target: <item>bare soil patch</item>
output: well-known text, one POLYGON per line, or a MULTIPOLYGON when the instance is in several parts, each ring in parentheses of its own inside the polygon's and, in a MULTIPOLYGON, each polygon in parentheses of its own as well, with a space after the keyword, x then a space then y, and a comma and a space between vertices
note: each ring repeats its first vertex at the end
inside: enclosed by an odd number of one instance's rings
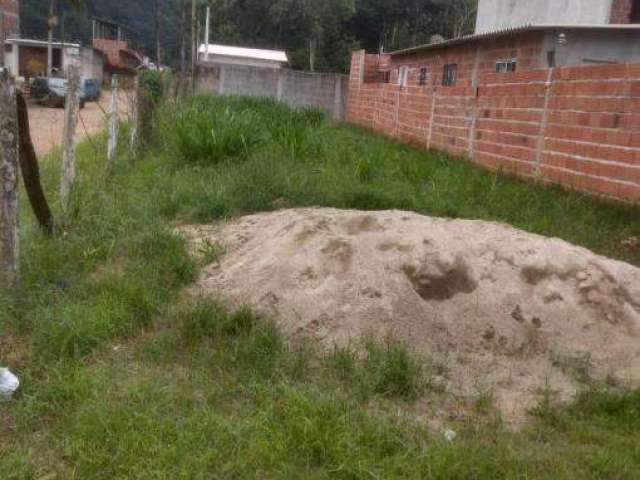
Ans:
POLYGON ((275 317, 291 337, 309 336, 328 347, 352 343, 365 335, 394 336, 407 342, 412 348, 447 365, 447 392, 467 397, 491 389, 497 406, 508 421, 520 421, 539 400, 542 391, 568 402, 585 383, 605 380, 637 386, 640 382, 640 268, 611 260, 558 239, 545 238, 493 222, 439 219, 401 211, 365 212, 318 208, 289 210, 248 216, 221 226, 192 226, 181 229, 197 252, 202 242, 220 242, 228 253, 219 261, 205 268, 194 290, 196 294, 222 296, 275 317))
MULTIPOLYGON (((56 148, 61 147, 64 122, 64 108, 54 108, 42 106, 30 101, 28 105, 31 135, 34 143, 34 147, 38 156, 46 155, 56 148)), ((110 104, 110 92, 104 91, 99 102, 87 102, 84 109, 79 110, 80 119, 77 128, 77 138, 79 142, 102 131, 106 125, 106 119, 105 112, 109 112, 110 104)), ((131 93, 124 91, 119 93, 119 110, 124 121, 130 113, 131 93)))

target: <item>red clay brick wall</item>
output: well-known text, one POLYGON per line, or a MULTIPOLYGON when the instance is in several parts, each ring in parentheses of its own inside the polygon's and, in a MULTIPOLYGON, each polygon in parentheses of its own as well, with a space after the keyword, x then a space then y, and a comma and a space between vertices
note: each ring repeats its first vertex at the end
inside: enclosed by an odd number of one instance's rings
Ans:
POLYGON ((599 65, 595 66, 535 70, 515 73, 479 73, 477 90, 467 82, 455 87, 444 87, 435 82, 421 87, 412 82, 407 88, 394 84, 364 83, 355 69, 351 74, 347 120, 415 145, 468 155, 477 164, 493 169, 501 169, 523 177, 533 177, 581 190, 627 201, 640 202, 640 65, 599 65))
POLYGON ((4 10, 4 30, 6 36, 19 33, 19 0, 0 0, 0 4, 1 3, 4 10))
POLYGON ((127 42, 115 40, 103 39, 93 39, 93 47, 97 49, 102 51, 106 55, 108 62, 112 65, 116 66, 120 65, 120 51, 128 48, 127 42))
POLYGON ((390 62, 388 68, 399 69, 402 65, 412 69, 410 73, 410 83, 417 83, 420 68, 427 68, 429 73, 429 84, 434 85, 441 84, 443 65, 448 64, 458 64, 458 85, 470 85, 476 65, 478 73, 490 73, 495 71, 496 62, 517 59, 518 65, 518 70, 527 70, 546 67, 544 50, 544 34, 537 32, 532 32, 527 34, 484 41, 480 52, 475 45, 467 45, 453 46, 440 50, 429 50, 407 55, 394 57, 392 68, 390 62))
POLYGON ((611 24, 629 24, 633 5, 633 0, 613 0, 612 8, 611 12, 610 21, 611 24))

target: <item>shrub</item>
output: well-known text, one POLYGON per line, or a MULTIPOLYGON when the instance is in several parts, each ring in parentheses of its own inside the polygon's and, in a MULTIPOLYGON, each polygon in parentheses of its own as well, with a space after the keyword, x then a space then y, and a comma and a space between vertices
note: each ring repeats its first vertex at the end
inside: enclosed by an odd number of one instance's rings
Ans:
POLYGON ((140 88, 145 90, 150 94, 150 98, 154 104, 158 104, 163 97, 165 88, 164 85, 165 85, 162 73, 155 71, 147 70, 139 73, 139 78, 140 88))
POLYGON ((215 164, 227 158, 242 158, 247 156, 255 145, 261 141, 262 133, 258 127, 259 121, 255 112, 248 110, 235 110, 228 107, 221 108, 218 104, 207 99, 195 98, 182 107, 169 109, 164 112, 166 125, 163 130, 169 135, 169 140, 178 157, 188 162, 203 162, 209 164, 215 164))

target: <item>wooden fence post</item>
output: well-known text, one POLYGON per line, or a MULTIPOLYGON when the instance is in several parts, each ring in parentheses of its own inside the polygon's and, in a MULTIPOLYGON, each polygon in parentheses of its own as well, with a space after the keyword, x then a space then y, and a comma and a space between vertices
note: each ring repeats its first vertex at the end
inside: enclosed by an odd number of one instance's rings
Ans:
POLYGON ((111 174, 114 169, 118 143, 119 124, 118 101, 118 79, 116 74, 112 78, 111 89, 112 87, 111 97, 111 101, 109 119, 109 132, 107 158, 107 166, 106 168, 107 174, 111 174))
POLYGON ((75 182, 76 168, 76 130, 78 119, 78 102, 79 76, 77 67, 73 65, 68 66, 67 81, 67 90, 65 106, 63 137, 63 152, 61 178, 60 195, 63 212, 65 217, 69 210, 70 202, 75 182))
POLYGON ((138 89, 137 104, 137 143, 136 150, 138 154, 142 149, 147 147, 151 142, 153 134, 153 118, 154 102, 151 97, 151 93, 142 81, 138 89))
POLYGON ((18 203, 19 157, 17 112, 15 87, 7 77, 0 74, 0 135, 0 283, 12 284, 16 281, 19 269, 19 242, 18 203))
POLYGON ((54 220, 43 190, 40 180, 40 176, 38 160, 31 138, 27 105, 23 94, 19 90, 16 94, 19 144, 19 160, 26 192, 34 213, 42 230, 48 235, 52 235, 54 228, 54 220))

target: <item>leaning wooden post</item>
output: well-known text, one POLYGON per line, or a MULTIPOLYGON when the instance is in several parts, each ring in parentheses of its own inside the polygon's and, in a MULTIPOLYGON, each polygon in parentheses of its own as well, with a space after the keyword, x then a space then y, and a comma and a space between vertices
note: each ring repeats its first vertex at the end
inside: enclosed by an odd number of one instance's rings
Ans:
POLYGON ((68 214, 73 188, 75 183, 76 167, 76 130, 78 119, 78 98, 79 78, 77 66, 70 65, 68 68, 67 79, 67 90, 65 108, 63 135, 63 151, 60 194, 62 209, 65 216, 68 214))
POLYGON ((113 75, 111 86, 112 90, 109 121, 109 136, 108 141, 107 164, 106 170, 107 174, 111 174, 114 169, 118 142, 119 124, 118 101, 118 82, 117 75, 113 75))
POLYGON ((17 118, 16 95, 14 86, 7 76, 0 74, 0 227, 0 283, 12 284, 16 281, 19 269, 19 244, 18 201, 19 167, 18 125, 17 118))
POLYGON ((140 76, 136 75, 134 81, 134 92, 133 105, 132 109, 133 109, 131 121, 130 151, 130 157, 132 160, 136 153, 138 138, 138 124, 139 108, 140 88, 140 84, 139 77, 140 76))
POLYGON ((19 139, 19 157, 22 176, 26 192, 34 213, 42 230, 48 235, 52 235, 54 228, 54 220, 43 190, 40 179, 40 174, 37 156, 31 139, 29 122, 28 109, 23 93, 18 91, 16 95, 19 139))

